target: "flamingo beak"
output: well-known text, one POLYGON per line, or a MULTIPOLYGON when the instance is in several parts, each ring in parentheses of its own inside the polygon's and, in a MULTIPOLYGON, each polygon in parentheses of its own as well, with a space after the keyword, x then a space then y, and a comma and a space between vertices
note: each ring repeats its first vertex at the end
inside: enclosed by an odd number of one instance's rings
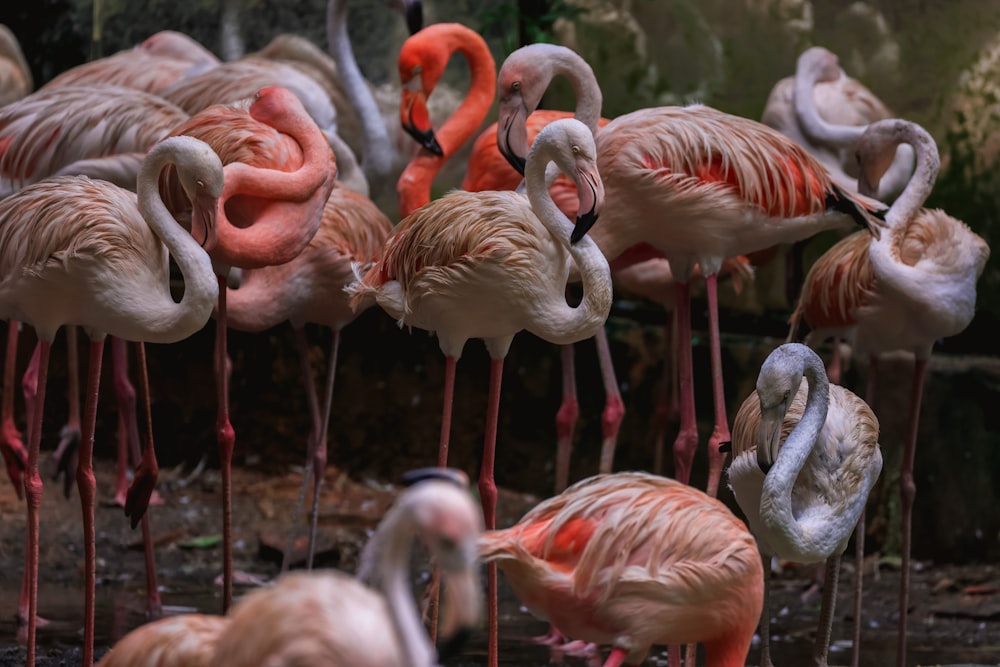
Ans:
POLYGON ((407 0, 404 2, 405 8, 405 14, 407 26, 411 36, 423 28, 423 9, 421 0, 407 0))
POLYGON ((599 212, 603 206, 604 192, 603 182, 596 170, 596 165, 588 169, 578 169, 576 179, 579 205, 577 219, 569 241, 573 244, 577 243, 590 230, 597 220, 599 212))
POLYGON ((758 465, 765 476, 773 465, 777 457, 780 444, 781 428, 788 402, 782 402, 776 406, 766 409, 762 407, 761 412, 761 418, 758 436, 757 455, 758 465))
POLYGON ((523 176, 525 170, 528 145, 526 123, 527 113, 520 96, 501 100, 498 119, 497 145, 500 152, 514 168, 523 176))
POLYGON ((191 219, 191 234, 194 239, 199 242, 203 249, 208 252, 215 247, 217 240, 217 227, 216 222, 217 210, 221 207, 219 199, 207 193, 200 193, 194 198, 191 219))
POLYGON ((442 563, 442 579, 444 588, 442 593, 441 616, 439 627, 439 661, 443 662, 459 651, 462 645, 471 634, 471 630, 479 624, 482 610, 482 603, 475 545, 466 556, 467 561, 459 569, 449 572, 445 571, 446 565, 442 563))
POLYGON ((439 157, 444 155, 443 150, 436 138, 429 117, 426 104, 426 95, 421 91, 410 90, 410 86, 406 85, 402 92, 400 111, 402 127, 409 134, 424 148, 439 157))

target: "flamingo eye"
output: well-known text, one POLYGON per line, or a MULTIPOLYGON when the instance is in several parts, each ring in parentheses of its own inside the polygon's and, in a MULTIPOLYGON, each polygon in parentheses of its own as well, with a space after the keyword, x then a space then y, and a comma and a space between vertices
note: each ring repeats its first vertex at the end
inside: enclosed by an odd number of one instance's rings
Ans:
POLYGON ((572 145, 572 151, 574 155, 579 155, 581 151, 579 146, 577 145, 572 145))
POLYGON ((521 82, 519 81, 514 81, 511 85, 511 91, 516 92, 520 91, 521 87, 521 82))
POLYGON ((205 186, 205 182, 199 179, 197 181, 196 179, 196 184, 198 187, 199 188, 204 188, 205 186))
POLYGON ((418 64, 413 67, 412 72, 412 76, 417 77, 415 76, 419 76, 422 72, 422 66, 418 64))

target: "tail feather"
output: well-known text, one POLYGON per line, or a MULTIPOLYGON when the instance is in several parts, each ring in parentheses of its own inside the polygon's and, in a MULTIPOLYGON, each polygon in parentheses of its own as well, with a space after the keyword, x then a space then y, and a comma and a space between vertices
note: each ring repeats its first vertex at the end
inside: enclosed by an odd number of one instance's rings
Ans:
POLYGON ((835 183, 831 183, 831 188, 826 197, 826 209, 839 212, 850 216, 857 224, 870 232, 877 239, 880 235, 880 228, 884 223, 887 209, 875 206, 876 202, 871 199, 871 206, 845 191, 835 183))

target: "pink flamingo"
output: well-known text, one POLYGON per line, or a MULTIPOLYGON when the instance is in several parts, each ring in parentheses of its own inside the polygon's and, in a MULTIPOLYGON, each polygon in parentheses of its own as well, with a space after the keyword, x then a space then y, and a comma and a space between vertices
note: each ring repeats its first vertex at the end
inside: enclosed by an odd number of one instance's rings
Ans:
POLYGON ((249 593, 224 617, 190 614, 143 625, 119 641, 98 665, 102 667, 194 667, 213 665, 291 667, 295 665, 364 665, 374 667, 434 667, 440 660, 422 624, 411 592, 408 573, 413 539, 419 539, 442 568, 446 581, 446 602, 449 606, 448 636, 457 639, 480 621, 481 603, 476 540, 482 532, 482 521, 469 494, 465 477, 436 470, 432 473, 415 472, 425 477, 399 495, 364 551, 359 580, 337 571, 285 574, 273 585, 249 593))
MULTIPOLYGON (((990 254, 985 241, 964 224, 942 211, 922 208, 941 164, 934 139, 918 125, 894 118, 871 124, 858 142, 861 192, 873 192, 892 162, 898 144, 905 142, 914 147, 917 165, 913 177, 885 215, 889 230, 877 241, 860 234, 850 235, 828 250, 809 270, 793 320, 792 336, 802 319, 812 328, 806 342, 812 346, 833 335, 842 337, 861 353, 869 356, 870 366, 867 395, 870 404, 874 399, 878 355, 893 350, 909 350, 915 354, 909 425, 901 467, 900 488, 902 503, 902 560, 897 665, 905 665, 912 511, 915 492, 913 473, 921 401, 928 360, 935 341, 962 332, 974 318, 976 283, 990 254)), ((859 518, 857 540, 864 540, 864 513, 859 518)), ((855 628, 855 645, 859 645, 859 630, 855 628)))
MULTIPOLYGON (((571 244, 568 237, 585 231, 594 221, 603 199, 603 189, 595 167, 592 134, 586 126, 571 118, 549 124, 537 137, 526 170, 527 197, 508 191, 470 193, 457 190, 423 207, 402 221, 387 243, 382 258, 353 289, 358 305, 372 299, 402 324, 435 331, 446 360, 445 392, 439 465, 446 465, 455 365, 468 338, 483 338, 491 358, 490 388, 479 490, 487 528, 494 528, 497 492, 493 474, 503 362, 515 334, 525 329, 550 342, 564 344, 586 338, 603 325, 611 305, 610 271, 600 250, 584 235, 571 244), (550 160, 577 182, 580 214, 575 229, 555 205, 544 184, 545 169, 550 160), (567 305, 564 294, 572 257, 583 281, 583 300, 576 309, 567 305)), ((490 664, 496 665, 496 567, 489 569, 490 664)))
MULTIPOLYGON (((404 128, 427 149, 413 160, 400 179, 400 207, 404 215, 430 200, 430 183, 440 167, 474 132, 488 112, 495 90, 493 57, 481 36, 457 24, 436 24, 410 37, 401 49, 399 63, 404 92, 401 108, 404 128), (459 109, 436 131, 430 126, 426 103, 451 56, 457 50, 466 58, 473 73, 468 93, 459 109)), ((537 54, 528 47, 511 53, 501 70, 499 80, 501 87, 526 63, 542 57, 549 80, 558 74, 569 75, 580 94, 596 100, 596 104, 585 108, 574 115, 594 131, 608 120, 600 118, 600 90, 593 78, 574 76, 577 67, 588 67, 574 52, 549 45, 533 45, 545 51, 537 54)), ((467 191, 514 190, 523 178, 520 173, 505 161, 497 148, 497 126, 496 122, 480 134, 474 144, 462 188, 467 191)), ((559 491, 567 485, 573 432, 578 415, 572 345, 562 349, 563 377, 563 401, 556 418, 558 437, 557 446, 556 487, 559 491)), ((606 395, 606 405, 602 418, 604 436, 600 470, 610 472, 614 446, 624 410, 610 356, 606 334, 602 328, 595 337, 606 395)), ((576 191, 571 180, 560 176, 551 187, 553 197, 563 212, 572 217, 576 215, 576 191)), ((527 116, 526 141, 532 140, 543 127, 554 120, 573 116, 565 112, 537 111, 527 116)))
POLYGON ((7 26, 0 24, 0 107, 20 99, 28 95, 33 89, 33 77, 17 38, 7 26))
MULTIPOLYGON (((199 113, 173 131, 177 135, 189 135, 207 142, 221 158, 226 170, 224 193, 226 216, 219 216, 216 245, 209 251, 218 276, 220 290, 216 315, 215 366, 218 404, 217 435, 222 473, 223 517, 223 605, 226 610, 232 602, 232 572, 231 468, 236 435, 229 419, 226 338, 227 316, 226 287, 231 267, 251 269, 291 262, 308 244, 319 229, 323 208, 333 187, 336 168, 328 143, 295 95, 282 87, 261 88, 254 99, 231 105, 215 105, 199 113)), ((188 218, 187 205, 172 174, 168 173, 161 188, 169 210, 180 220, 188 218)))
POLYGON ((486 562, 500 565, 517 596, 532 614, 548 621, 562 632, 585 641, 612 644, 612 650, 603 667, 642 663, 652 644, 704 643, 707 667, 737 667, 745 664, 763 603, 763 571, 757 547, 748 529, 720 501, 677 481, 639 472, 594 476, 574 484, 559 495, 536 506, 511 528, 486 532, 480 540, 480 555, 486 562))
POLYGON ((92 456, 99 379, 104 335, 109 334, 136 341, 171 342, 183 339, 204 326, 218 293, 205 250, 170 218, 156 192, 156 180, 168 164, 173 164, 194 209, 193 230, 209 247, 214 241, 215 206, 222 189, 222 167, 216 155, 205 144, 189 139, 178 139, 157 145, 140 172, 139 207, 133 194, 109 183, 81 177, 57 177, 29 186, 0 202, 0 266, 5 279, 0 285, 0 314, 32 324, 38 334, 38 387, 29 424, 25 493, 28 509, 28 546, 25 569, 29 580, 28 637, 28 664, 34 664, 38 571, 38 511, 42 492, 38 461, 49 350, 58 327, 69 322, 85 327, 91 338, 83 433, 77 477, 83 511, 86 563, 84 665, 93 663, 95 562, 93 517, 95 490, 92 456), (175 303, 168 290, 168 250, 186 278, 182 302, 175 303))
MULTIPOLYGON (((344 287, 354 280, 353 264, 367 266, 377 261, 392 229, 390 221, 369 199, 342 186, 333 189, 326 203, 318 231, 303 251, 287 263, 244 271, 238 289, 227 290, 227 310, 229 326, 242 331, 259 332, 289 320, 294 328, 301 358, 303 375, 312 422, 308 443, 306 473, 300 499, 292 523, 294 536, 302 501, 311 476, 313 482, 312 511, 307 562, 307 568, 312 568, 320 488, 324 477, 327 458, 327 435, 341 330, 359 315, 351 308, 344 287), (306 323, 315 323, 331 328, 332 334, 323 407, 321 413, 311 372, 305 328, 306 323)), ((287 566, 290 549, 286 549, 283 569, 287 566)))
MULTIPOLYGON (((764 125, 699 105, 641 109, 614 119, 597 134, 599 168, 609 192, 611 224, 595 227, 594 239, 612 261, 634 245, 644 243, 666 256, 677 279, 680 360, 681 426, 674 444, 675 475, 687 483, 698 439, 694 412, 689 283, 696 264, 706 274, 715 417, 715 425, 709 443, 708 495, 716 495, 725 456, 718 446, 730 439, 722 382, 721 352, 718 329, 717 275, 722 259, 809 237, 820 231, 857 223, 871 227, 873 202, 856 199, 834 184, 823 167, 800 146, 764 125)), ((521 133, 498 134, 499 148, 515 165, 527 148, 520 142, 521 133)), ((500 127, 509 124, 516 110, 501 107, 500 127)), ((527 101, 541 96, 524 94, 523 90, 536 83, 528 78, 522 82, 522 99, 527 101)))
MULTIPOLYGON (((772 351, 761 367, 755 390, 743 403, 734 420, 732 448, 733 460, 729 468, 729 482, 768 563, 771 555, 800 562, 826 562, 822 604, 813 655, 813 665, 826 667, 841 558, 883 464, 878 442, 879 424, 868 404, 847 390, 829 383, 820 358, 808 347, 798 344, 785 344, 772 351)), ((765 570, 764 609, 761 618, 761 665, 771 667, 769 624, 769 568, 765 570)))

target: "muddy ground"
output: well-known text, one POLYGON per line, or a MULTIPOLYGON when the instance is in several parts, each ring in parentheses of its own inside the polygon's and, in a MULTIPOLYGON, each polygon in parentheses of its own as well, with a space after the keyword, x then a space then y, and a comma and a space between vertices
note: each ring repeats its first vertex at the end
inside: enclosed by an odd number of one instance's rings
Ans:
MULTIPOLYGON (((1000 567, 993 565, 950 566, 919 561, 913 577, 910 664, 1000 664, 1000 567)), ((198 472, 182 466, 164 470, 158 490, 163 503, 151 509, 159 582, 167 614, 187 610, 220 612, 219 557, 220 482, 218 472, 211 468, 198 472)), ((82 567, 78 499, 64 500, 57 485, 49 484, 43 501, 41 535, 41 613, 52 622, 38 634, 40 665, 79 665, 82 567)), ((112 494, 113 463, 99 461, 99 492, 105 501, 97 511, 99 605, 97 628, 99 653, 123 633, 144 621, 144 571, 139 530, 130 530, 120 508, 108 502, 112 494)), ((271 545, 282 543, 301 477, 294 471, 278 475, 252 465, 236 469, 234 478, 235 566, 243 581, 236 594, 278 574, 279 554, 271 545)), ((361 545, 396 492, 385 480, 353 479, 334 469, 327 475, 321 500, 319 565, 354 570, 361 545)), ((810 589, 812 570, 787 566, 776 576, 774 594, 775 663, 789 665, 805 658, 816 620, 820 596, 803 594, 810 589)), ((0 524, 3 538, 0 553, 0 666, 24 664, 23 649, 16 645, 14 617, 21 568, 24 507, 6 481, 0 485, 0 524)), ((867 665, 891 664, 896 623, 897 568, 874 555, 868 561, 864 641, 867 665)), ((501 624, 509 629, 503 639, 507 664, 545 664, 546 652, 526 641, 528 636, 542 633, 546 628, 523 613, 514 601, 504 598, 501 624)), ((832 665, 845 663, 853 567, 844 563, 832 665)), ((499 524, 510 524, 539 499, 532 495, 501 491, 499 524)), ((476 638, 458 663, 479 665, 483 647, 476 638)))

